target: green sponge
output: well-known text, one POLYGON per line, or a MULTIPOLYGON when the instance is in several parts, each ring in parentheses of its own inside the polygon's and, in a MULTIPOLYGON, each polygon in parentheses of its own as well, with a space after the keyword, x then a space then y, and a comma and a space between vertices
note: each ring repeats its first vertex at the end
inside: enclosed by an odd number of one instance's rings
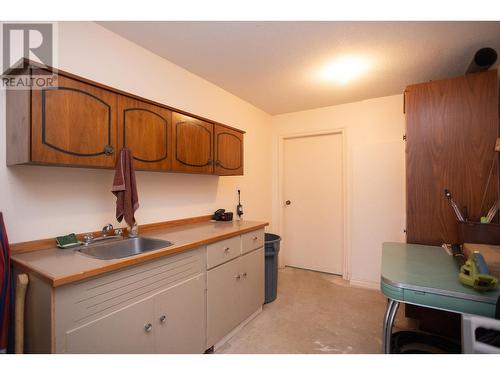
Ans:
POLYGON ((60 248, 68 248, 81 245, 81 242, 79 241, 74 233, 73 233, 63 236, 56 237, 57 246, 60 248))

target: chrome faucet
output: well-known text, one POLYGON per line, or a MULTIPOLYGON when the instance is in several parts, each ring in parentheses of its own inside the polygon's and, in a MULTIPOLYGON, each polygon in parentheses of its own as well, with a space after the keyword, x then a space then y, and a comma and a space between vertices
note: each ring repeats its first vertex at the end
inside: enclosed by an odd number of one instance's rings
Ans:
POLYGON ((95 242, 104 240, 109 239, 119 239, 123 238, 123 230, 121 229, 115 229, 113 233, 115 234, 111 235, 107 234, 114 229, 112 224, 106 224, 102 229, 101 236, 94 238, 92 233, 88 233, 83 236, 83 241, 84 245, 89 245, 95 242))
POLYGON ((113 230, 113 225, 109 223, 110 224, 106 224, 102 229, 102 237, 107 237, 108 235, 107 233, 112 230, 113 230))

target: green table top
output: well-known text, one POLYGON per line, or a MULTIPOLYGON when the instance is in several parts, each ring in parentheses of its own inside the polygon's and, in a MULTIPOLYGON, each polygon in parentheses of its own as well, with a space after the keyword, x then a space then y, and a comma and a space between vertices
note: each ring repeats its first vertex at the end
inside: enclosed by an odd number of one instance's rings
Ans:
POLYGON ((458 279, 458 267, 454 259, 441 247, 388 242, 383 244, 381 279, 382 283, 398 288, 432 293, 474 301, 495 304, 500 293, 500 289, 484 292, 462 285, 458 279))

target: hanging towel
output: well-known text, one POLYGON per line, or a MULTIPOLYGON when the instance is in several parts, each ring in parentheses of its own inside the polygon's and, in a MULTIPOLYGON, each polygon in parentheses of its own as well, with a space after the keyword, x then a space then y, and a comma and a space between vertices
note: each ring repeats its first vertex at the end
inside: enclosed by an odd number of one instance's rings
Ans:
POLYGON ((113 183, 112 192, 116 197, 116 218, 119 223, 124 219, 131 228, 135 222, 134 214, 139 206, 135 175, 133 164, 132 152, 127 148, 123 148, 118 156, 118 158, 115 169, 115 174, 113 183))
POLYGON ((2 213, 0 211, 0 353, 6 353, 12 338, 12 331, 11 327, 13 322, 13 306, 12 302, 13 290, 13 274, 11 270, 10 257, 10 250, 5 226, 2 213))

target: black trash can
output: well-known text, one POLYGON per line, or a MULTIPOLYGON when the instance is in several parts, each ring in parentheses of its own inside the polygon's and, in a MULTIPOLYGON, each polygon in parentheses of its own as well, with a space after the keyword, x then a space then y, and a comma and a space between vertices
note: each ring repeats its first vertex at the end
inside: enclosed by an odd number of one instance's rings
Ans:
POLYGON ((265 233, 265 304, 269 303, 275 300, 277 296, 278 266, 278 256, 280 245, 281 237, 275 234, 265 233))

